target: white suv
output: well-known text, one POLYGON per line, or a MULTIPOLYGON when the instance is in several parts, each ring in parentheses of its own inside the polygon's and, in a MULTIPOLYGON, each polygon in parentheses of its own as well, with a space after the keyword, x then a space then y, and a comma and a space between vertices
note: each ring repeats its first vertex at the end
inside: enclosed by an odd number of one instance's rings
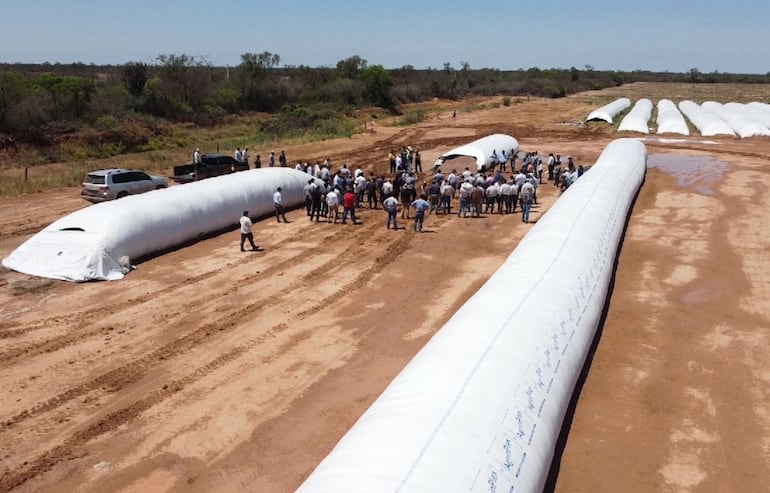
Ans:
POLYGON ((99 202, 121 198, 127 195, 136 194, 168 187, 165 178, 157 176, 151 176, 141 170, 125 169, 105 169, 93 171, 87 174, 81 186, 81 197, 92 202, 99 202))

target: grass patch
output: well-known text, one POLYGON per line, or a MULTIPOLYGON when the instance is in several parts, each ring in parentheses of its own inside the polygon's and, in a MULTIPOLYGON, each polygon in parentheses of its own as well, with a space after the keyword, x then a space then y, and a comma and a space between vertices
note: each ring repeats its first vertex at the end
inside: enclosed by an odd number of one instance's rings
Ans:
POLYGON ((426 117, 426 111, 420 107, 416 109, 410 110, 405 113, 399 118, 395 122, 397 126, 406 126, 415 124, 424 121, 426 117))
POLYGON ((90 162, 79 161, 62 166, 44 165, 39 165, 3 171, 0 181, 0 197, 16 196, 27 193, 37 193, 49 190, 79 186, 82 182, 85 175, 94 169, 94 163, 90 162))

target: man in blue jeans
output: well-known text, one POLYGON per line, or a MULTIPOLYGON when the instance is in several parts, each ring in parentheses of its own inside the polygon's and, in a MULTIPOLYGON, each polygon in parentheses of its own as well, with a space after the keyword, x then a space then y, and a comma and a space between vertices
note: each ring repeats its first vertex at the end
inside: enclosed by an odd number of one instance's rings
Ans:
POLYGON ((398 201, 395 197, 391 195, 383 201, 383 206, 387 214, 387 220, 386 225, 387 229, 390 229, 391 221, 393 224, 393 229, 396 230, 398 229, 397 220, 397 213, 398 201))
POLYGON ((422 232, 425 214, 426 211, 430 210, 431 206, 427 200, 425 194, 421 194, 418 199, 411 203, 411 207, 415 208, 415 216, 413 225, 413 229, 416 233, 418 230, 422 232))

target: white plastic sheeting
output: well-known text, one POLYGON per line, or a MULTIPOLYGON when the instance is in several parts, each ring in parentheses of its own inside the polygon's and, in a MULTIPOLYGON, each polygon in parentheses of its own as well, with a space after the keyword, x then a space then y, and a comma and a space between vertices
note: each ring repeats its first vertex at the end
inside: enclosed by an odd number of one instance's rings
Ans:
POLYGON ((598 109, 591 112, 586 119, 586 121, 597 120, 602 120, 610 124, 613 124, 613 118, 626 109, 631 106, 631 102, 628 98, 622 97, 598 109))
POLYGON ((673 102, 668 99, 661 99, 657 105, 657 116, 656 121, 658 134, 673 133, 683 135, 689 135, 689 129, 684 118, 673 102))
POLYGON ((482 138, 470 143, 451 150, 441 155, 439 159, 443 161, 449 160, 463 156, 474 158, 479 169, 485 169, 491 164, 490 157, 493 151, 499 154, 504 150, 507 157, 519 152, 519 142, 514 138, 504 134, 494 134, 482 138))
POLYGON ((651 117, 653 105, 649 99, 644 98, 638 100, 630 112, 622 120, 618 128, 619 131, 632 131, 647 134, 649 133, 648 123, 651 117))
POLYGON ((13 251, 2 263, 5 267, 30 275, 71 281, 114 280, 122 278, 127 270, 125 264, 121 266, 121 258, 126 256, 130 260, 173 247, 237 224, 244 210, 248 210, 253 218, 274 211, 272 196, 278 186, 282 187, 283 206, 290 207, 304 202, 303 186, 308 183, 309 175, 290 168, 264 168, 236 173, 93 205, 70 214, 54 222, 13 251))
POLYGON ((751 102, 746 105, 747 110, 750 114, 750 117, 770 128, 770 104, 758 102, 751 102))
POLYGON ((646 149, 638 139, 621 139, 610 143, 591 170, 578 179, 537 223, 491 279, 461 307, 395 379, 299 488, 300 493, 395 492, 542 492, 567 407, 601 317, 625 221, 645 173, 646 149))
POLYGON ((682 112, 698 130, 702 136, 730 135, 735 136, 735 134, 728 124, 720 117, 709 111, 704 110, 700 105, 692 101, 684 100, 679 103, 679 108, 682 112))
POLYGON ((718 116, 724 120, 736 134, 742 138, 757 136, 766 136, 770 135, 770 129, 760 122, 752 118, 748 109, 743 105, 736 103, 732 103, 722 104, 718 102, 710 101, 702 103, 702 108, 718 116))

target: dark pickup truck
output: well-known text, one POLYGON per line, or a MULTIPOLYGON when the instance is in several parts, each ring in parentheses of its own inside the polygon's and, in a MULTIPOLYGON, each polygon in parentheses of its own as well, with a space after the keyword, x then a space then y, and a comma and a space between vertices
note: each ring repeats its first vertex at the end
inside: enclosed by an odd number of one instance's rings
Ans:
POLYGON ((201 156, 201 164, 196 165, 192 164, 179 165, 173 167, 173 175, 171 179, 179 183, 185 183, 221 175, 229 174, 234 172, 248 170, 250 166, 246 163, 237 161, 231 156, 218 154, 209 154, 201 156))

